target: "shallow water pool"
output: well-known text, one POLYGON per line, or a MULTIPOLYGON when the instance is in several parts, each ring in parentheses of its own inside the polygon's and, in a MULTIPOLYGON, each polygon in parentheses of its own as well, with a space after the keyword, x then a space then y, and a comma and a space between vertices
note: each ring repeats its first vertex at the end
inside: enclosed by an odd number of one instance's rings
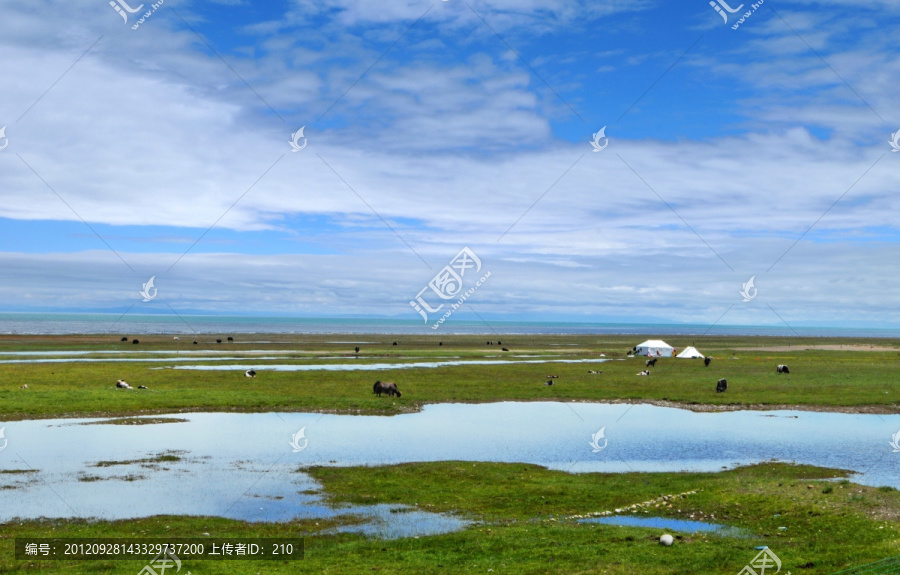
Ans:
MULTIPOLYGON (((0 522, 16 517, 93 517, 114 519, 166 514, 210 515, 255 521, 280 521, 295 517, 328 518, 339 512, 327 507, 320 488, 302 468, 312 465, 356 466, 451 460, 531 463, 569 472, 712 471, 773 459, 857 471, 856 482, 900 488, 900 453, 894 453, 889 441, 900 426, 900 415, 864 415, 796 411, 701 413, 649 405, 545 402, 505 402, 485 404, 427 404, 421 412, 392 416, 339 415, 312 413, 194 413, 174 415, 188 421, 137 425, 79 425, 103 419, 67 419, 0 422, 4 435, 0 452, 0 522), (170 461, 155 461, 156 456, 169 453, 170 461)), ((598 511, 586 500, 584 513, 598 511)))

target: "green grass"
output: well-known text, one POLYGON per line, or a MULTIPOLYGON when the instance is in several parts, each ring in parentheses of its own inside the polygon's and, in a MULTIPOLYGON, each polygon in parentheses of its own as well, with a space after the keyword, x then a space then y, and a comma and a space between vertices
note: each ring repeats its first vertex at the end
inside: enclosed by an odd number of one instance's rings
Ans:
POLYGON ((165 462, 174 462, 181 461, 182 458, 169 452, 152 457, 132 460, 112 461, 99 461, 92 466, 97 467, 108 467, 121 465, 144 464, 149 464, 165 462))
POLYGON ((821 493, 826 481, 842 473, 805 466, 763 464, 720 473, 692 473, 568 474, 531 465, 459 462, 438 462, 381 467, 313 468, 308 471, 321 483, 333 503, 406 503, 424 510, 458 514, 477 522, 464 531, 444 535, 386 541, 349 534, 325 535, 321 532, 337 523, 311 520, 261 524, 206 517, 160 517, 123 521, 13 521, 2 526, 0 541, 0 573, 52 573, 139 572, 141 561, 17 561, 12 558, 13 538, 22 536, 71 537, 198 537, 207 532, 213 537, 305 537, 306 557, 297 563, 193 561, 184 565, 194 574, 257 573, 488 573, 536 574, 541 573, 628 574, 736 573, 756 555, 755 546, 767 545, 783 560, 782 572, 825 574, 900 554, 900 493, 838 483, 832 493, 821 493), (662 495, 698 491, 644 515, 703 520, 739 527, 746 537, 677 533, 673 547, 657 545, 661 530, 578 523, 569 516, 624 507, 662 495))
MULTIPOLYGON (((783 559, 782 573, 828 574, 900 554, 900 494, 895 489, 862 487, 842 478, 842 471, 770 463, 718 473, 570 474, 522 464, 441 462, 378 467, 306 469, 322 485, 332 504, 406 504, 430 511, 456 514, 477 522, 468 529, 447 535, 386 541, 350 534, 324 535, 337 521, 300 520, 281 523, 250 523, 210 517, 159 517, 118 521, 60 520, 16 520, 0 525, 0 573, 138 573, 143 561, 16 562, 11 556, 15 536, 73 537, 199 536, 207 532, 216 537, 306 537, 306 558, 299 562, 193 562, 186 566, 193 574, 288 573, 530 573, 633 574, 736 573, 756 555, 756 545, 768 545, 783 559), (657 545, 659 530, 577 523, 571 516, 612 510, 691 490, 697 493, 669 500, 672 506, 648 507, 648 514, 721 523, 741 529, 747 537, 681 534, 670 549, 657 545)), ((661 359, 650 377, 637 377, 645 359, 624 357, 641 336, 500 336, 509 353, 485 344, 487 336, 265 336, 235 336, 235 343, 193 345, 191 337, 140 336, 141 344, 121 343, 113 336, 0 336, 0 351, 72 350, 129 351, 95 357, 133 359, 129 362, 0 364, 0 420, 89 416, 116 417, 116 424, 137 424, 130 416, 197 411, 309 411, 392 414, 414 411, 428 403, 516 401, 652 401, 703 409, 777 406, 900 413, 900 341, 716 337, 664 338, 680 350, 691 344, 715 358, 708 369, 696 360, 661 359), (601 354, 624 361, 464 366, 383 371, 266 372, 265 363, 322 363, 337 355, 354 362, 404 362, 454 356, 465 359, 535 355, 539 358, 601 360, 601 354), (200 350, 223 356, 246 349, 291 350, 284 359, 215 362, 254 365, 260 375, 245 379, 242 369, 210 372, 160 369, 175 363, 145 361, 153 350, 200 350), (373 380, 397 381, 402 398, 374 397, 373 380), (357 357, 351 344, 327 344, 332 339, 368 340, 357 357), (113 385, 120 378, 149 390, 116 390, 113 385), (715 381, 724 377, 730 382, 727 393, 715 394, 715 381), (822 344, 857 346, 853 349, 801 349, 822 344), (791 375, 776 375, 775 364, 789 363, 791 375), (559 375, 552 386, 543 385, 548 374, 559 375), (272 344, 242 344, 249 340, 267 339, 272 344)), ((33 470, 19 469, 0 476, 0 489, 16 489, 15 479, 28 481, 33 470)), ((99 466, 141 462, 146 465, 176 461, 179 455, 165 453, 147 460, 98 462, 99 466)), ((79 480, 135 480, 137 476, 100 477, 82 474, 79 480)))
POLYGON ((110 336, 44 337, 0 339, 0 350, 79 349, 139 351, 132 362, 110 363, 0 364, 0 419, 87 416, 117 416, 197 411, 307 411, 397 413, 413 411, 430 402, 553 401, 651 401, 712 406, 769 406, 792 405, 815 408, 852 408, 893 413, 900 411, 900 383, 895 376, 900 366, 900 346, 887 351, 801 350, 802 345, 896 345, 891 341, 786 340, 773 338, 667 338, 679 350, 692 343, 716 359, 706 368, 700 360, 660 359, 649 378, 634 375, 645 367, 643 358, 625 359, 625 352, 642 338, 635 336, 503 336, 503 345, 511 350, 508 354, 474 336, 441 337, 444 346, 436 346, 435 337, 400 337, 366 336, 368 340, 381 339, 376 345, 364 345, 357 359, 351 345, 324 344, 335 336, 276 337, 272 344, 212 344, 209 353, 225 356, 242 349, 289 349, 292 353, 284 359, 270 361, 251 359, 215 363, 254 365, 260 374, 254 379, 244 378, 243 370, 209 371, 162 369, 172 364, 141 362, 152 350, 192 350, 198 348, 186 340, 176 342, 162 336, 142 338, 140 346, 109 341, 110 336), (621 359, 604 363, 559 363, 455 366, 377 371, 328 371, 266 372, 265 363, 335 363, 317 356, 340 356, 354 362, 407 362, 454 355, 462 359, 513 359, 514 354, 565 359, 603 359, 621 359), (403 398, 375 398, 370 389, 375 379, 398 382, 403 398), (118 390, 113 387, 119 378, 150 389, 118 390), (725 377, 730 384, 727 393, 715 394, 715 381, 725 377), (791 375, 776 375, 775 366, 781 362, 791 365, 791 375), (783 351, 749 351, 742 348, 781 346, 783 351), (560 375, 552 387, 543 385, 548 374, 560 375), (588 369, 603 370, 602 374, 590 375, 588 369), (402 345, 390 345, 397 338, 402 345))

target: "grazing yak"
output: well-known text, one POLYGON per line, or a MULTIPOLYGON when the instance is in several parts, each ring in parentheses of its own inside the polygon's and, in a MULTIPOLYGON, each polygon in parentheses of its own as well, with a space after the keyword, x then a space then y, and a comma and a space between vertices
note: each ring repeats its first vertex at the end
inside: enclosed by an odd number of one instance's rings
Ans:
POLYGON ((128 338, 126 337, 122 337, 120 341, 125 342, 129 341, 128 340, 128 338))
POLYGON ((501 348, 503 352, 508 352, 509 350, 508 348, 504 347, 502 348, 501 348))
POLYGON ((710 357, 705 357, 704 360, 704 364, 707 368, 710 365, 711 359, 710 357))
POLYGON ((245 371, 245 377, 252 378, 256 376, 256 371, 252 369, 245 371))
POLYGON ((217 344, 221 344, 222 342, 222 340, 221 339, 217 339, 216 342, 217 344))
POLYGON ((654 358, 652 359, 648 359, 646 362, 646 366, 648 367, 652 367, 656 365, 657 359, 658 358, 654 358))
POLYGON ((380 397, 382 393, 386 393, 391 396, 401 397, 401 394, 397 387, 396 383, 390 382, 383 382, 379 381, 376 381, 373 387, 373 392, 380 397))
POLYGON ((547 380, 545 383, 545 385, 551 386, 555 384, 554 383, 552 380, 547 380))
POLYGON ((717 393, 721 393, 726 391, 727 389, 727 380, 725 379, 721 379, 717 381, 716 391, 717 393))
POLYGON ((196 345, 198 344, 198 341, 194 340, 196 341, 193 341, 193 344, 196 345))
POLYGON ((227 336, 227 341, 229 341, 233 342, 234 340, 234 338, 230 336, 228 338, 227 336))
POLYGON ((777 373, 781 374, 782 373, 788 374, 790 373, 789 368, 787 365, 778 365, 777 368, 777 373))
POLYGON ((133 389, 128 383, 121 379, 117 381, 116 386, 117 388, 124 389, 133 389))
POLYGON ((140 343, 138 339, 133 339, 131 343, 136 345, 140 343))

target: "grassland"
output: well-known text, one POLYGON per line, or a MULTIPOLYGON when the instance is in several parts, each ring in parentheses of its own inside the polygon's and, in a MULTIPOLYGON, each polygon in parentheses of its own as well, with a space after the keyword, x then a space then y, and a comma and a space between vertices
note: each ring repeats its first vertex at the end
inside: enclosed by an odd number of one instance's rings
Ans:
MULTIPOLYGON (((142 337, 138 346, 111 336, 6 337, 0 338, 0 351, 95 351, 95 363, 0 363, 0 420, 55 417, 143 415, 197 411, 322 411, 352 413, 398 413, 418 410, 424 403, 556 400, 569 401, 642 401, 682 405, 694 409, 758 408, 792 406, 814 409, 892 413, 900 412, 900 342, 884 341, 753 338, 668 338, 669 343, 680 349, 692 344, 715 358, 708 368, 700 360, 661 359, 648 378, 634 375, 644 367, 644 359, 624 357, 640 337, 580 336, 503 336, 501 345, 486 346, 487 337, 464 336, 432 337, 239 336, 234 343, 192 345, 190 338, 142 337), (375 371, 266 371, 266 364, 400 363, 457 360, 598 360, 590 363, 510 363, 503 365, 469 365, 375 371), (404 395, 398 399, 375 398, 370 389, 375 379, 397 382, 404 395), (200 371, 169 368, 192 363, 235 366, 229 371, 200 371), (273 359, 245 358, 227 360, 249 350, 286 352, 273 359), (198 362, 155 362, 147 361, 195 352, 198 362), (334 339, 369 340, 356 355, 353 344, 326 343, 334 339), (120 378, 148 390, 115 390, 114 383, 120 378), (725 394, 715 394, 715 381, 726 377, 730 387, 725 394), (260 375, 253 379, 245 378, 241 366, 252 365, 260 375), (791 375, 777 375, 775 365, 790 364, 791 375), (544 385, 548 374, 559 375, 552 386, 544 385), (241 343, 241 339, 266 340, 271 343, 241 343), (830 346, 838 349, 806 349, 812 346, 830 346), (590 368, 604 373, 591 375, 590 368), (212 357, 222 361, 200 361, 212 357)), ((0 359, 28 359, 24 356, 5 356, 0 359)))
MULTIPOLYGON (((766 544, 784 561, 781 573, 823 575, 900 554, 900 492, 852 484, 841 471, 768 463, 717 473, 570 474, 525 464, 439 462, 377 467, 301 469, 316 479, 332 504, 402 504, 474 520, 473 526, 452 534, 385 541, 348 533, 326 534, 337 522, 304 519, 281 523, 251 523, 211 517, 163 516, 119 521, 63 520, 14 520, 0 525, 0 573, 138 573, 144 561, 16 561, 12 554, 14 537, 196 537, 306 537, 306 558, 296 563, 196 561, 185 565, 193 574, 281 573, 533 573, 630 574, 737 573, 766 544), (635 511, 639 515, 710 521, 741 529, 742 537, 680 533, 672 548, 657 544, 661 530, 580 523, 572 516, 627 508, 634 504, 689 491, 697 493, 635 511)), ((96 363, 0 363, 0 421, 55 417, 115 416, 123 426, 135 423, 129 416, 200 411, 318 411, 391 415, 417 410, 427 403, 515 400, 655 402, 701 410, 786 407, 900 414, 900 341, 826 340, 791 338, 665 338, 679 350, 691 344, 714 358, 709 368, 696 360, 660 359, 649 377, 638 377, 645 359, 625 357, 632 345, 647 338, 636 336, 235 336, 235 343, 190 337, 141 336, 139 346, 112 336, 0 337, 0 352, 93 350, 96 363), (589 360, 585 363, 514 363, 368 371, 268 371, 266 364, 392 363, 484 359, 514 361, 589 360), (374 379, 398 382, 402 398, 375 397, 370 390, 374 379), (196 363, 234 366, 226 371, 177 370, 170 366, 196 363), (153 362, 148 359, 180 356, 196 351, 197 362, 153 362), (120 378, 148 390, 116 390, 113 384, 120 378), (728 378, 728 392, 716 394, 715 381, 728 378), (775 364, 790 364, 791 375, 776 375, 775 364), (255 367, 257 378, 243 377, 244 365, 255 367), (364 340, 357 355, 352 344, 328 341, 364 340), (260 355, 231 360, 253 350, 268 352, 260 355), (560 376, 545 386, 549 374, 560 376)), ((2 478, 31 478, 42 470, 8 470, 2 478)), ((0 359, 26 359, 30 356, 1 355, 0 359)))
POLYGON ((371 468, 314 468, 310 471, 334 502, 411 504, 430 511, 451 512, 478 522, 458 533, 387 541, 350 534, 323 534, 336 524, 314 520, 256 524, 210 517, 161 517, 111 522, 68 520, 11 522, 3 526, 0 541, 0 573, 138 573, 141 561, 17 561, 11 558, 15 536, 79 537, 199 537, 208 532, 211 537, 305 537, 305 558, 297 562, 255 562, 195 561, 185 563, 193 574, 266 573, 324 573, 328 574, 397 573, 633 574, 736 573, 758 553, 754 547, 767 544, 783 561, 782 573, 826 574, 900 554, 900 492, 866 487, 834 478, 840 473, 803 466, 764 464, 721 473, 568 474, 531 465, 458 462, 440 462, 371 468), (673 547, 662 547, 656 542, 662 530, 579 523, 572 515, 622 508, 663 495, 697 491, 694 495, 674 498, 657 508, 651 508, 648 515, 709 521, 739 528, 744 536, 725 537, 713 534, 679 534, 673 547))

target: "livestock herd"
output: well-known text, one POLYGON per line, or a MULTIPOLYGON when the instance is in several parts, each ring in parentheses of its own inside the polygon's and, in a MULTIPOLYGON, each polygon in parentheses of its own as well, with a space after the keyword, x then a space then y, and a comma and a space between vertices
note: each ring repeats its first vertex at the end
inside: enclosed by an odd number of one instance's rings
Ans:
MULTIPOLYGON (((379 397, 385 394, 391 397, 401 397, 402 395, 396 383, 392 382, 383 382, 379 380, 373 384, 373 393, 379 397)), ((716 393, 726 392, 728 385, 727 379, 722 378, 716 382, 716 393)), ((790 374, 789 365, 779 364, 776 368, 776 374, 790 374)), ((135 389, 121 378, 116 384, 116 388, 123 389, 135 389)), ((659 358, 648 358, 645 362, 646 367, 655 367, 659 358)), ((558 375, 546 375, 547 379, 545 385, 550 386, 554 385, 554 379, 558 379, 558 375)), ((246 378, 254 378, 257 374, 256 370, 251 369, 244 372, 246 378)), ((640 376, 650 376, 651 372, 648 368, 636 374, 640 376)), ((705 357, 703 363, 705 367, 710 367, 712 357, 705 357)), ((499 340, 495 343, 489 340, 486 345, 502 345, 499 340)), ((588 370, 588 374, 599 374, 603 371, 588 370)), ((128 337, 122 337, 121 342, 128 342, 128 337)), ((139 339, 133 339, 132 344, 139 344, 139 339)), ((358 354, 360 350, 358 346, 353 350, 358 354)), ((233 337, 228 337, 226 341, 233 342, 233 337)), ((634 348, 627 356, 633 357, 634 348)), ((148 389, 142 384, 138 389, 148 389)), ((222 339, 216 339, 217 343, 221 343, 222 339)), ((392 345, 397 346, 398 342, 394 341, 392 345)), ((509 351, 504 346, 503 351, 509 351)), ((178 340, 177 336, 172 339, 178 340)), ((199 343, 194 340, 194 344, 199 343)))
MULTIPOLYGON (((723 393, 727 390, 728 384, 727 379, 722 378, 717 381, 716 386, 716 393, 723 393)), ((789 366, 784 364, 780 364, 776 366, 776 373, 781 374, 790 374, 789 366)), ((655 367, 658 358, 654 358, 646 360, 646 367, 655 367)), ((643 370, 635 375, 642 376, 650 376, 650 370, 643 370)), ((704 366, 707 367, 711 364, 711 357, 704 357, 704 366)))

